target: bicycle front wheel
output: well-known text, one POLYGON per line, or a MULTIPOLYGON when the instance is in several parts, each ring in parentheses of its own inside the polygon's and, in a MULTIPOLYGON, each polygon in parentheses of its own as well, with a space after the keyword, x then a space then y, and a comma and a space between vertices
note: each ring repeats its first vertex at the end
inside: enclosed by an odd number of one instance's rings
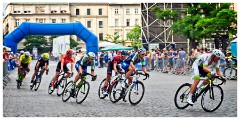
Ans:
POLYGON ((64 102, 68 101, 71 96, 73 93, 72 94, 73 90, 72 90, 74 87, 74 85, 72 81, 69 81, 64 89, 62 94, 62 98, 63 102, 64 102))
POLYGON ((41 82, 41 77, 39 77, 37 81, 37 79, 35 79, 35 84, 34 82, 35 86, 34 84, 34 89, 36 92, 39 87, 41 82))
POLYGON ((132 105, 137 105, 142 99, 144 95, 145 89, 144 85, 141 81, 137 81, 135 84, 134 82, 130 89, 129 94, 129 101, 131 104, 132 105))
POLYGON ((174 99, 175 106, 179 109, 184 109, 189 106, 189 105, 187 101, 188 95, 190 91, 191 84, 187 83, 186 83, 182 85, 181 85, 176 92, 174 99))
POLYGON ((62 79, 58 85, 57 90, 57 95, 60 96, 61 96, 67 83, 67 80, 65 78, 63 81, 62 79))
POLYGON ((120 83, 121 82, 116 82, 111 86, 109 96, 111 102, 114 103, 118 102, 122 97, 123 93, 123 89, 120 83))
POLYGON ((224 95, 223 92, 222 88, 218 85, 214 85, 213 85, 211 90, 211 88, 203 93, 201 101, 201 104, 204 111, 208 112, 212 112, 218 109, 222 103, 224 95))
POLYGON ((48 91, 49 94, 52 94, 54 90, 51 90, 53 78, 52 79, 49 84, 48 91))
POLYGON ((106 81, 106 78, 102 80, 99 86, 98 93, 98 95, 100 99, 104 99, 106 96, 107 95, 103 95, 102 87, 104 86, 104 82, 106 81))
POLYGON ((81 104, 86 98, 89 92, 90 88, 90 84, 86 81, 84 81, 83 86, 82 84, 81 88, 76 88, 78 89, 76 97, 76 102, 79 104, 81 104))

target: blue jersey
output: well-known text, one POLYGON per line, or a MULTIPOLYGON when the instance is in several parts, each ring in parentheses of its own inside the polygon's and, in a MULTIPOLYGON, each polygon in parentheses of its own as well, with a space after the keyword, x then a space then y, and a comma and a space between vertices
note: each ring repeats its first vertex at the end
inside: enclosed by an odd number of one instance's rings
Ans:
POLYGON ((131 63, 129 62, 133 62, 134 65, 141 62, 142 66, 145 66, 145 59, 144 58, 138 59, 138 54, 136 53, 137 54, 132 54, 125 60, 123 61, 129 64, 131 63))
POLYGON ((81 68, 84 68, 88 66, 91 66, 91 69, 94 70, 95 68, 95 63, 94 65, 95 61, 94 59, 91 63, 89 61, 88 63, 88 58, 89 56, 85 54, 80 60, 75 63, 79 65, 83 67, 81 68))

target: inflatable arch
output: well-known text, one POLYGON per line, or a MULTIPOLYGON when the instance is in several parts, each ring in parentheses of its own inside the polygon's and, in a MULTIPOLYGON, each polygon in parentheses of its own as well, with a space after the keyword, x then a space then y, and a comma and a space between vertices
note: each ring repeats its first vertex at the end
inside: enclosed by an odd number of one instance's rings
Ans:
POLYGON ((98 51, 98 39, 96 35, 95 35, 85 27, 79 22, 69 23, 35 23, 23 22, 21 25, 12 32, 6 36, 4 38, 4 45, 11 48, 11 51, 15 53, 17 52, 17 44, 23 39, 29 35, 75 35, 78 37, 86 43, 87 52, 94 52, 96 55, 98 51))

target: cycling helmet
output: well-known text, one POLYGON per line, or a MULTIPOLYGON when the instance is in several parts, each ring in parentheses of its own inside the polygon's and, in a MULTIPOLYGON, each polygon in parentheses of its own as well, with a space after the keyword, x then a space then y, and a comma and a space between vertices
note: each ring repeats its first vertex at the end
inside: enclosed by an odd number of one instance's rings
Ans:
POLYGON ((70 49, 66 51, 66 54, 73 54, 73 50, 70 49))
POLYGON ((88 55, 90 58, 95 58, 95 53, 91 52, 89 52, 88 55))
POLYGON ((48 53, 44 53, 43 56, 43 58, 49 59, 49 54, 48 53))
POLYGON ((139 48, 138 51, 138 53, 142 54, 146 54, 146 50, 143 48, 139 48))
POLYGON ((23 52, 25 51, 20 51, 21 54, 25 53, 23 52))
POLYGON ((220 50, 216 49, 211 52, 217 57, 222 58, 223 56, 223 54, 220 50))
POLYGON ((25 52, 25 56, 30 56, 30 53, 29 52, 25 52))
POLYGON ((121 54, 122 55, 127 55, 127 52, 126 51, 122 51, 121 54))

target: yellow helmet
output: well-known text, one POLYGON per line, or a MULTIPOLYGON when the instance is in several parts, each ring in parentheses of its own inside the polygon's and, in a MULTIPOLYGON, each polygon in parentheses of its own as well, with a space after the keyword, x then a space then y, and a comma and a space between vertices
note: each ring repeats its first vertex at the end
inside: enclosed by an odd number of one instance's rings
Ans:
POLYGON ((43 58, 49 59, 49 54, 48 53, 44 53, 43 56, 43 58))

